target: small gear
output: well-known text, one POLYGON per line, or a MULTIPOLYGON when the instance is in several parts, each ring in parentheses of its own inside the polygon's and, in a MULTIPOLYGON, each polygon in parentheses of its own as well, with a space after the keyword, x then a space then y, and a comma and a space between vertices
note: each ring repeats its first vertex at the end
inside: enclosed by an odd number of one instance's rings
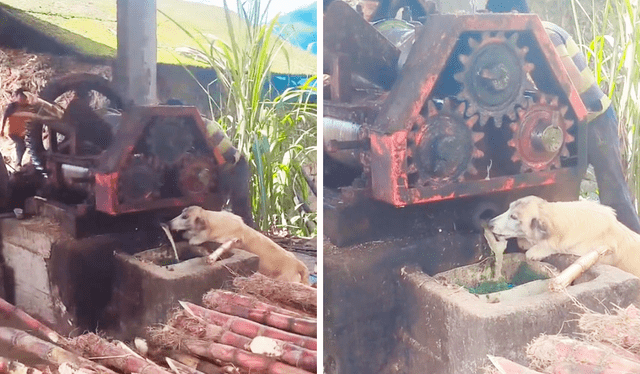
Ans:
POLYGON ((496 126, 501 127, 504 115, 515 121, 516 107, 526 105, 526 98, 523 91, 531 88, 527 75, 534 69, 534 65, 524 60, 529 48, 525 46, 521 48, 517 46, 518 34, 514 33, 507 39, 504 32, 493 33, 483 32, 479 42, 472 37, 467 40, 472 51, 469 55, 461 54, 457 57, 464 67, 463 71, 457 73, 453 76, 462 86, 462 91, 458 94, 457 99, 468 102, 466 115, 480 114, 480 123, 483 127, 491 117, 496 126))
POLYGON ((474 132, 472 129, 478 120, 478 116, 464 117, 465 103, 456 103, 447 97, 439 106, 433 101, 429 101, 427 105, 428 112, 426 118, 421 116, 408 135, 408 172, 409 180, 420 185, 463 180, 465 172, 476 176, 477 171, 473 164, 473 159, 483 157, 484 153, 475 146, 485 135, 481 132, 474 132))
POLYGON ((528 99, 529 103, 526 109, 522 108, 517 109, 518 119, 509 126, 513 132, 513 137, 507 144, 516 149, 510 160, 514 162, 521 162, 521 171, 541 171, 552 167, 561 168, 560 157, 569 157, 567 145, 576 139, 567 131, 573 126, 574 121, 564 118, 569 107, 559 105, 558 97, 539 94, 537 99, 528 99))
POLYGON ((182 193, 188 196, 203 195, 207 193, 215 186, 216 178, 216 169, 212 162, 208 157, 189 155, 183 158, 182 166, 179 172, 179 187, 182 193))

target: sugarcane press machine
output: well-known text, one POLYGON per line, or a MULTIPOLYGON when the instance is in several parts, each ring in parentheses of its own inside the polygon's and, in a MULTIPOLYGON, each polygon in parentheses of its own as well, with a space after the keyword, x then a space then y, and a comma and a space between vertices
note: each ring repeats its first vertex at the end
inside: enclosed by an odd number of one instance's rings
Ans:
POLYGON ((511 199, 536 192, 552 200, 577 198, 581 179, 586 168, 586 110, 539 18, 532 14, 439 14, 430 6, 420 22, 391 19, 370 23, 345 2, 333 1, 324 13, 324 116, 323 120, 325 187, 325 232, 333 242, 340 245, 370 239, 380 225, 384 226, 410 212, 425 216, 448 210, 445 202, 461 202, 476 229, 483 215, 499 213, 511 199))

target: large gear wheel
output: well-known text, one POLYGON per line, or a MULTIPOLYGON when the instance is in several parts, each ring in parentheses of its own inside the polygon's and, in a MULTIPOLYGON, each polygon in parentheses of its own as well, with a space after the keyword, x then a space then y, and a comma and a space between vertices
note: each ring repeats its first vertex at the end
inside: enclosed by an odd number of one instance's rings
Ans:
POLYGON ((569 157, 569 152, 566 144, 573 142, 575 138, 567 131, 573 126, 574 121, 564 118, 569 107, 559 104, 558 97, 539 94, 536 100, 529 99, 530 103, 526 109, 518 108, 518 120, 510 125, 514 137, 507 144, 516 149, 511 158, 512 162, 521 162, 521 171, 539 171, 548 169, 553 167, 557 168, 561 167, 560 157, 569 157))
POLYGON ((457 98, 468 103, 466 115, 480 114, 480 123, 483 127, 491 117, 496 126, 501 127, 505 115, 514 121, 517 107, 526 105, 525 89, 531 88, 527 76, 534 68, 534 64, 524 61, 529 48, 525 46, 521 48, 517 46, 518 34, 514 33, 507 39, 504 32, 493 33, 483 32, 480 41, 470 37, 468 41, 471 51, 470 55, 461 54, 457 57, 464 67, 463 71, 455 74, 454 78, 462 85, 462 89, 457 98))
POLYGON ((441 105, 437 105, 434 101, 429 101, 427 105, 428 112, 426 118, 421 116, 419 121, 413 127, 408 136, 408 173, 410 181, 422 186, 438 184, 442 182, 462 181, 466 172, 475 176, 478 172, 473 164, 473 159, 483 157, 484 153, 475 146, 485 135, 481 132, 474 132, 472 129, 478 120, 478 116, 465 117, 465 104, 455 102, 447 97, 441 105))
POLYGON ((118 199, 120 203, 134 204, 147 202, 160 197, 160 189, 162 186, 161 174, 162 175, 160 163, 152 158, 141 155, 134 155, 121 173, 118 183, 118 199))

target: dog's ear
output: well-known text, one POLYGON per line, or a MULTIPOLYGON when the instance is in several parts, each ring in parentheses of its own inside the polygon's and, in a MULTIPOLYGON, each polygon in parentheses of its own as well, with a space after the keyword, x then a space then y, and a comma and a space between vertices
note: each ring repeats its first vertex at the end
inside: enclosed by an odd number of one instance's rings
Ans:
POLYGON ((542 219, 538 218, 533 218, 530 224, 530 228, 536 240, 543 240, 548 238, 549 234, 548 230, 548 226, 542 219))
POLYGON ((201 231, 205 229, 207 227, 203 218, 198 216, 198 217, 195 218, 193 228, 198 231, 201 231))

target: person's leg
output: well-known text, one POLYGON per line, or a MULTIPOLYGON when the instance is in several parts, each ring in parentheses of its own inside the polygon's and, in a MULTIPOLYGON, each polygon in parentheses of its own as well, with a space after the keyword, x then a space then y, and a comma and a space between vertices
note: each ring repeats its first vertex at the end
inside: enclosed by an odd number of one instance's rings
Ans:
POLYGON ((233 213, 241 217, 245 223, 251 227, 254 227, 254 221, 252 216, 252 212, 249 183, 251 174, 249 166, 244 156, 241 156, 237 163, 233 166, 225 170, 221 171, 220 175, 221 189, 224 194, 229 196, 233 213))
POLYGON ((21 167, 22 163, 22 159, 26 149, 25 140, 21 137, 17 135, 13 134, 10 134, 9 137, 14 141, 16 149, 16 165, 21 167))
POLYGON ((609 206, 616 210, 618 220, 634 231, 640 233, 640 220, 637 215, 625 177, 622 169, 620 145, 616 118, 611 106, 607 111, 588 124, 588 162, 593 165, 597 181, 601 203, 609 206))
POLYGON ((28 123, 26 126, 26 130, 25 139, 27 151, 31 158, 33 166, 38 170, 43 170, 44 168, 43 162, 41 156, 44 151, 44 147, 42 139, 42 124, 34 123, 28 123))

